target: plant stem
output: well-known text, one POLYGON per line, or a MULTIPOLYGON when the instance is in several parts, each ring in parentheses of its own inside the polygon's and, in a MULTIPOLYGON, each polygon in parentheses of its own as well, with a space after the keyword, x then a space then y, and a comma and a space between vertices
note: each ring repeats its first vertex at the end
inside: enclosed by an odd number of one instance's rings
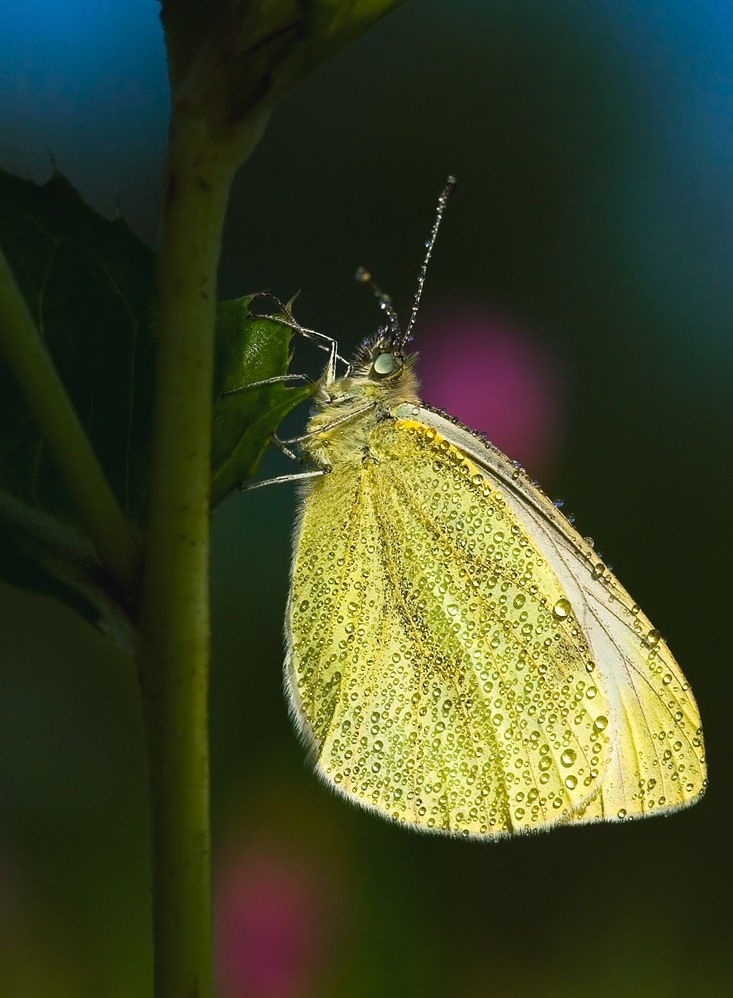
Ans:
MULTIPOLYGON (((208 565, 209 551, 209 497, 216 278, 224 217, 230 182, 243 153, 212 142, 199 118, 172 118, 158 276, 158 348, 151 479, 139 625, 139 666, 146 735, 151 800, 155 986, 155 998, 205 998, 211 994, 211 894, 207 706, 209 649, 208 565)), ((252 126, 250 149, 257 143, 262 127, 252 126)))
POLYGON ((0 248, 0 338, 10 366, 77 508, 101 562, 120 587, 126 597, 135 590, 139 566, 140 547, 138 537, 116 499, 19 288, 4 253, 0 248))

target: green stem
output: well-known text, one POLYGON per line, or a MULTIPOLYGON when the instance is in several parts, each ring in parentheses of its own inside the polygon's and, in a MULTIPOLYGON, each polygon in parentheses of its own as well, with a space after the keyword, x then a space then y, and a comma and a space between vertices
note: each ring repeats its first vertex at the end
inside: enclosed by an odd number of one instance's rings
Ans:
POLYGON ((139 543, 136 533, 117 502, 91 444, 59 376, 49 353, 16 282, 4 253, 0 248, 0 339, 9 363, 75 504, 102 563, 127 596, 135 590, 139 565, 139 543))
MULTIPOLYGON (((158 278, 157 375, 153 436, 152 473, 143 573, 138 652, 148 756, 152 828, 155 998, 204 998, 211 994, 211 895, 207 705, 209 650, 208 560, 209 556, 209 498, 216 279, 224 217, 230 182, 244 150, 214 144, 197 118, 174 117, 171 126, 158 278)), ((261 133, 261 123, 252 126, 249 147, 253 148, 261 133)))

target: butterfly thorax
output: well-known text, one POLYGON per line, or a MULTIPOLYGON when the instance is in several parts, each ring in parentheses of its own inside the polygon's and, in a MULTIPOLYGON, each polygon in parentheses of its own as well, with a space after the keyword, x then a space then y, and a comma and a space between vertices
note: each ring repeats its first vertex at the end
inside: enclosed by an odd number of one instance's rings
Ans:
POLYGON ((419 383, 413 369, 416 355, 405 356, 382 336, 378 336, 374 341, 361 347, 353 361, 351 372, 346 376, 322 385, 315 398, 316 409, 307 426, 308 439, 304 445, 304 450, 320 467, 329 467, 334 470, 362 462, 369 452, 369 436, 375 426, 386 419, 390 419, 395 408, 402 403, 419 401, 419 383))

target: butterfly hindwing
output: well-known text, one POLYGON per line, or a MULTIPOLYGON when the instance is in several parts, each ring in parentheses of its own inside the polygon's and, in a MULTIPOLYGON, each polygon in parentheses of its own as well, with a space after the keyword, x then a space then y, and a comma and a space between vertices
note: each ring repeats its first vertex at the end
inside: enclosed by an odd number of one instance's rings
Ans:
POLYGON ((485 445, 469 430, 426 408, 402 407, 404 414, 433 429, 456 448, 501 495, 532 538, 560 582, 590 649, 595 686, 606 691, 609 702, 607 733, 613 749, 603 775, 601 792, 570 820, 582 821, 636 817, 692 804, 706 787, 704 751, 698 711, 688 684, 660 634, 584 539, 575 531, 543 493, 496 450, 485 445))

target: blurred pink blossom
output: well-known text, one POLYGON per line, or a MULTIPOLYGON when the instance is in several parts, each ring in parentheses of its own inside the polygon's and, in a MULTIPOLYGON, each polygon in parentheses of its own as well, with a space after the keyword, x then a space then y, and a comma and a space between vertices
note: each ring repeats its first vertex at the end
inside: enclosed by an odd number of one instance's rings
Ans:
POLYGON ((474 430, 486 433, 489 440, 510 458, 522 461, 531 475, 541 475, 550 467, 561 443, 563 431, 563 410, 562 369, 550 351, 535 335, 516 324, 480 308, 458 308, 418 319, 413 345, 421 353, 418 368, 424 401, 443 409, 474 430))
POLYGON ((323 886, 313 869, 274 848, 250 844, 243 852, 229 856, 220 870, 215 898, 215 935, 217 994, 221 998, 305 998, 314 994, 314 980, 322 950, 327 903, 323 886))

